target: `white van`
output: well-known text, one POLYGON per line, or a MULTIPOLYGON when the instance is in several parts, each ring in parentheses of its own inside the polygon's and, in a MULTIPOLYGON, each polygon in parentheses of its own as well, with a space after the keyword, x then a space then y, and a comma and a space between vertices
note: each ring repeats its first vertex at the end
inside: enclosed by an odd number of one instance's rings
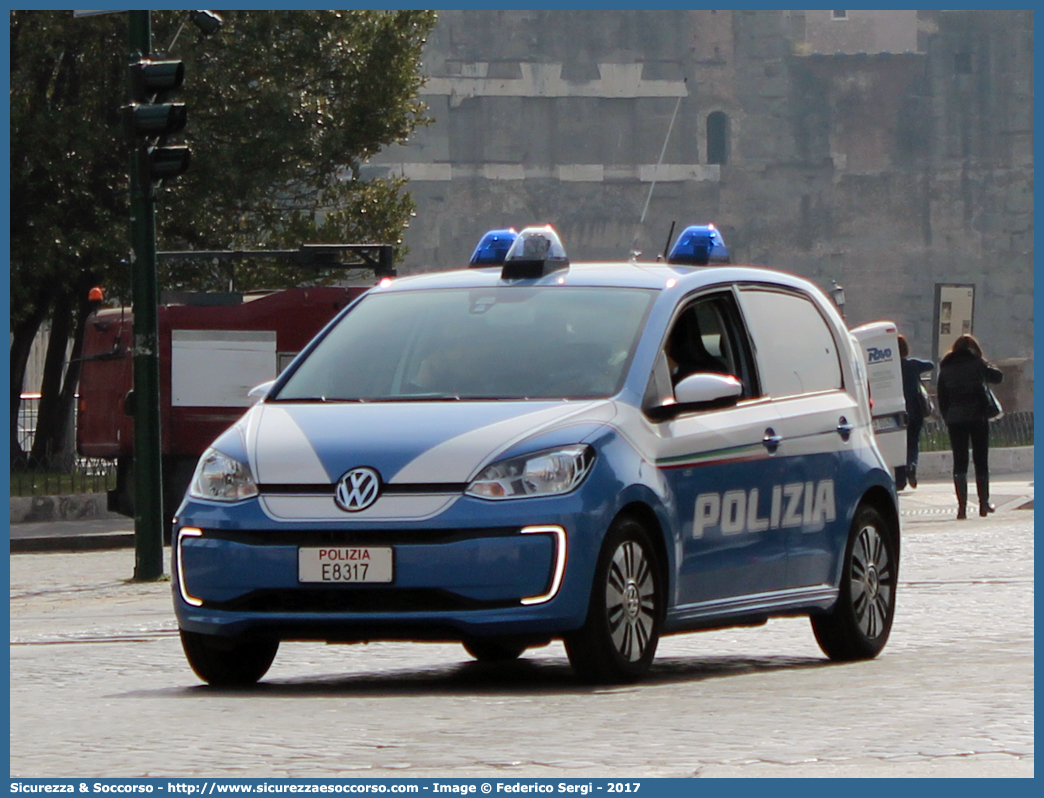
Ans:
POLYGON ((850 330, 862 349, 867 369, 873 417, 873 427, 881 453, 892 470, 906 465, 906 431, 908 424, 902 379, 896 323, 889 321, 876 321, 850 330))

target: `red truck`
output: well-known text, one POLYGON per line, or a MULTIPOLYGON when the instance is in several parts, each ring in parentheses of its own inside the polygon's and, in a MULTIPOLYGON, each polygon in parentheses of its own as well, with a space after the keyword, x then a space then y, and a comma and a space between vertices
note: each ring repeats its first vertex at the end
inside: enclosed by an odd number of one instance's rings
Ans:
MULTIPOLYGON (((241 294, 168 294, 158 309, 163 513, 168 524, 183 496, 199 456, 217 436, 240 417, 253 401, 247 394, 253 387, 275 378, 295 356, 339 311, 368 289, 367 285, 344 287, 323 286, 241 294)), ((129 308, 110 308, 97 310, 88 320, 84 338, 77 421, 77 446, 80 456, 115 460, 117 485, 108 495, 109 510, 134 516, 133 458, 134 454, 133 411, 129 405, 133 384, 133 314, 129 308)))

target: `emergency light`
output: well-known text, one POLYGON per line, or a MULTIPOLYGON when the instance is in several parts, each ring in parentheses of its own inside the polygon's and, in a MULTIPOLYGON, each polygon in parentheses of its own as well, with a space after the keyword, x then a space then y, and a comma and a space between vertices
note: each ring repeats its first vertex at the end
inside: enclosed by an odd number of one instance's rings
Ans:
POLYGON ((667 262, 673 265, 705 265, 711 262, 720 263, 729 263, 729 257, 727 249, 721 234, 713 224, 689 226, 682 232, 668 255, 667 262))
POLYGON ((557 233, 550 225, 528 227, 522 230, 506 255, 501 275, 502 279, 524 279, 540 277, 555 271, 568 268, 569 261, 563 246, 557 233))
POLYGON ((474 251, 469 262, 470 267, 482 267, 503 264, 506 256, 511 246, 518 237, 517 231, 513 228, 491 230, 484 234, 474 251))

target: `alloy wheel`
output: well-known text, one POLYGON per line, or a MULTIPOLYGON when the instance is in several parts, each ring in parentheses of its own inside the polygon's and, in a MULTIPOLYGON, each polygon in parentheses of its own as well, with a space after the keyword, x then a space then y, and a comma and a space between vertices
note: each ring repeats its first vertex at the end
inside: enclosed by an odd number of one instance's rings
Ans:
POLYGON ((625 660, 635 662, 642 658, 652 636, 655 619, 655 584, 650 563, 640 545, 635 540, 626 540, 616 549, 609 569, 606 587, 606 608, 608 625, 614 647, 625 660))
POLYGON ((878 529, 873 525, 867 524, 860 529, 853 548, 850 577, 852 606, 858 626, 867 639, 875 639, 884 631, 893 600, 894 578, 887 548, 878 529))

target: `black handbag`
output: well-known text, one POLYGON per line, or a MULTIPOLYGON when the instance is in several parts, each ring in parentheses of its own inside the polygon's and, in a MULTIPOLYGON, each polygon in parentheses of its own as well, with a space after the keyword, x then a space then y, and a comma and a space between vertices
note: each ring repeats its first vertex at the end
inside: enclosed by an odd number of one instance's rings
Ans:
POLYGON ((1001 404, 992 390, 989 385, 984 385, 986 397, 986 415, 989 420, 994 421, 999 420, 1003 415, 1003 409, 1001 404))
POLYGON ((918 403, 923 419, 929 419, 935 414, 935 406, 923 382, 919 382, 917 394, 918 396, 918 403))

